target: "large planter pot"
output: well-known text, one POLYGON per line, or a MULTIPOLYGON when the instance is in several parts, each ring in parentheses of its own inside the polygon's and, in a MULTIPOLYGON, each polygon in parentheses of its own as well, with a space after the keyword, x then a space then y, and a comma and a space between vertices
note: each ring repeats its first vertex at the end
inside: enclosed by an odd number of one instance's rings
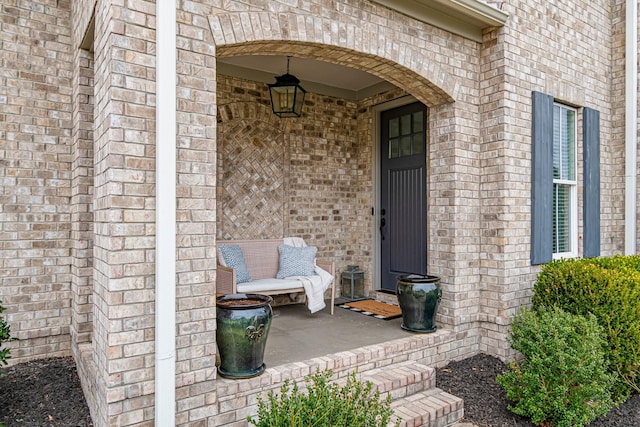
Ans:
POLYGON ((436 313, 441 297, 441 291, 439 287, 439 276, 421 275, 411 274, 413 275, 402 276, 398 278, 396 292, 403 319, 402 328, 409 331, 426 333, 436 331, 435 320, 436 313))
POLYGON ((272 311, 271 304, 273 299, 269 296, 254 294, 231 294, 221 296, 216 299, 217 315, 217 326, 216 337, 220 360, 218 371, 221 376, 231 378, 249 378, 262 374, 266 368, 263 362, 266 343, 272 319, 272 311))

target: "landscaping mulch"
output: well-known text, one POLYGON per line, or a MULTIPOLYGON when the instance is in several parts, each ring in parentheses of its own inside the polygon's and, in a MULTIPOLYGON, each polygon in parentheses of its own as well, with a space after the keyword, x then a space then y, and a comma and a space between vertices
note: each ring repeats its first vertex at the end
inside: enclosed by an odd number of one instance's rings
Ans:
MULTIPOLYGON (((499 359, 485 355, 477 355, 464 360, 452 362, 443 368, 437 369, 436 376, 437 387, 454 395, 464 399, 464 407, 465 421, 482 427, 537 427, 526 419, 511 412, 507 409, 508 403, 505 392, 495 379, 497 375, 506 371, 507 367, 499 359)), ((640 395, 635 394, 626 402, 611 411, 605 416, 590 423, 588 427, 627 427, 640 426, 640 395)))
MULTIPOLYGON (((7 427, 20 426, 45 426, 82 427, 93 426, 85 399, 82 393, 74 362, 71 358, 50 358, 23 363, 1 370, 5 374, 0 376, 0 423, 4 423, 7 427)), ((535 427, 532 423, 508 410, 505 393, 495 380, 496 376, 507 368, 499 359, 484 355, 478 355, 461 361, 453 362, 443 368, 437 369, 437 386, 442 389, 464 399, 465 421, 483 427, 535 427)), ((640 426, 640 395, 634 395, 631 399, 612 411, 606 416, 591 423, 588 427, 625 427, 640 426)))
POLYGON ((22 363, 11 367, 2 368, 0 376, 0 423, 4 423, 7 427, 22 426, 44 426, 87 427, 93 425, 86 402, 81 388, 74 361, 70 356, 63 358, 49 358, 22 363))

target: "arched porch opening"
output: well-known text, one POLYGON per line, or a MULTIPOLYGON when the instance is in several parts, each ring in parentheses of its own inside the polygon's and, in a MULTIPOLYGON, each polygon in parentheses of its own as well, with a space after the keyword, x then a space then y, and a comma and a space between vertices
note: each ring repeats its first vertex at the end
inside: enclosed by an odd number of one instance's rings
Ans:
POLYGON ((237 55, 258 55, 293 56, 292 65, 299 58, 326 62, 363 71, 376 76, 390 84, 377 92, 355 99, 308 92, 302 118, 280 119, 272 113, 267 84, 226 72, 217 72, 217 144, 216 239, 263 239, 300 236, 319 248, 318 257, 335 261, 337 273, 354 264, 365 269, 365 287, 367 294, 375 297, 379 284, 376 276, 378 248, 376 220, 378 160, 378 116, 386 104, 397 105, 418 100, 430 108, 428 116, 427 163, 434 153, 430 148, 432 137, 443 132, 443 123, 435 121, 453 113, 452 95, 404 64, 382 57, 330 44, 281 40, 269 41, 262 40, 215 47, 218 64, 237 55))

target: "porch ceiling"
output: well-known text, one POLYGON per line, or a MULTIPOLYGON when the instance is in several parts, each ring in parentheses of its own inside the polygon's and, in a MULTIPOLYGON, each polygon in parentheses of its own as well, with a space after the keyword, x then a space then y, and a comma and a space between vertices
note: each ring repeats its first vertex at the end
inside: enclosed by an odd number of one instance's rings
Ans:
MULTIPOLYGON (((308 58, 292 57, 290 64, 290 72, 301 80, 301 85, 309 92, 345 99, 358 100, 386 91, 395 86, 369 73, 352 68, 308 58)), ((241 55, 221 58, 218 59, 217 69, 219 73, 265 83, 274 83, 276 75, 280 75, 286 73, 286 56, 280 55, 241 55)))

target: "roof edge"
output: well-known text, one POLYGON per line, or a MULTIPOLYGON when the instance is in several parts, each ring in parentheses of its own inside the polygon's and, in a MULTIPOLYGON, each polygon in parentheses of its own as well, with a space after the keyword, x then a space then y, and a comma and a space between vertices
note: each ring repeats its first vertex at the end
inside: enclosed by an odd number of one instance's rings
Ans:
POLYGON ((480 0, 371 0, 377 3, 416 19, 475 41, 482 42, 482 31, 487 28, 503 26, 508 18, 509 14, 480 0))

